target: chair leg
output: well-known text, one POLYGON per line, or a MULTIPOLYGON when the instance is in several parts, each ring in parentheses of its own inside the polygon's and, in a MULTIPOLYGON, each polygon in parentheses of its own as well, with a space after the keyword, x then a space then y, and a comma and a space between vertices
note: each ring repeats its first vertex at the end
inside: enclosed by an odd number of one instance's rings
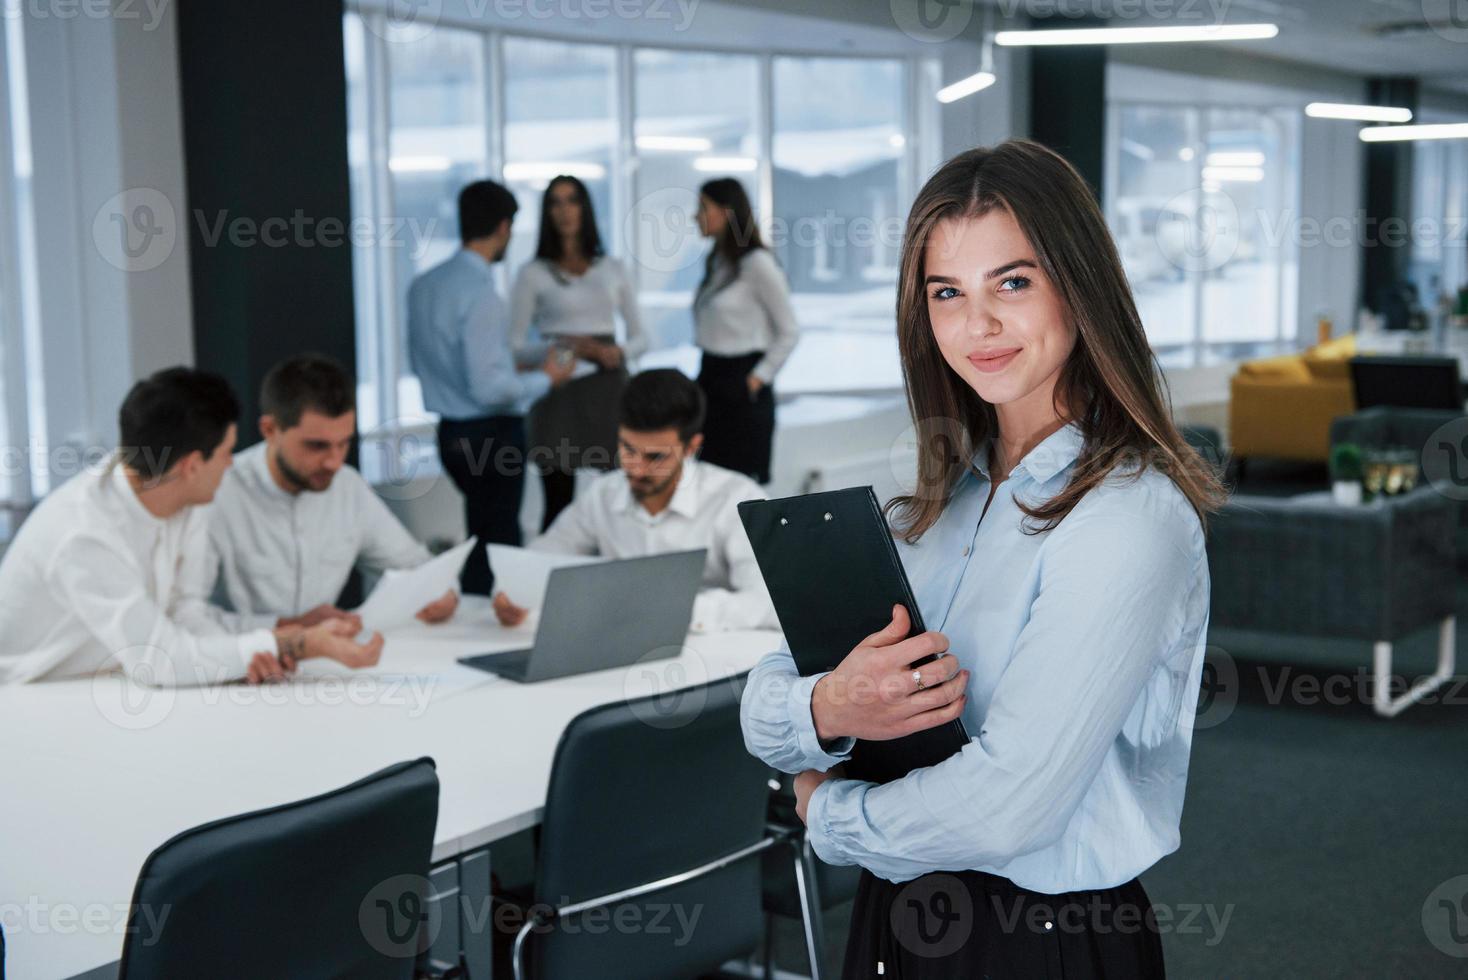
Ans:
POLYGON ((806 839, 802 837, 795 849, 794 870, 802 911, 802 920, 807 948, 810 980, 821 980, 823 969, 824 931, 821 906, 816 879, 815 863, 816 859, 806 839))
POLYGON ((765 913, 764 920, 763 969, 763 980, 775 980, 775 965, 773 948, 775 937, 775 916, 770 913, 765 913))
POLYGON ((1393 644, 1388 641, 1377 641, 1374 646, 1373 655, 1374 678, 1373 707, 1376 713, 1383 717, 1395 717, 1406 708, 1439 688, 1455 674, 1456 616, 1449 616, 1440 622, 1437 665, 1433 674, 1421 679, 1397 699, 1390 696, 1393 644))

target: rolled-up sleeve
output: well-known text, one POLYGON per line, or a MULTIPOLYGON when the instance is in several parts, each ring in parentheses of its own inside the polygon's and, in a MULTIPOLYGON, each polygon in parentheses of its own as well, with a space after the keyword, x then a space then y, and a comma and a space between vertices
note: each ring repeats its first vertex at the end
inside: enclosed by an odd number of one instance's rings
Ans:
MULTIPOLYGON (((809 839, 819 857, 831 864, 858 864, 889 880, 903 881, 937 868, 1001 867, 1014 858, 1049 845, 1062 836, 1151 679, 1194 643, 1185 622, 1201 596, 1206 611, 1207 571, 1200 527, 1191 512, 1148 513, 1145 508, 1088 512, 1080 506, 1051 534, 1042 558, 1038 594, 993 693, 980 731, 961 752, 942 763, 884 785, 841 779, 821 784, 808 806, 809 839)), ((779 750, 778 726, 768 723, 760 746, 779 750)), ((798 760, 788 749, 781 760, 798 760)))
POLYGON ((811 695, 816 684, 825 673, 801 677, 787 648, 766 655, 750 673, 741 701, 741 724, 747 751, 782 772, 795 773, 811 769, 825 771, 846 760, 854 743, 853 739, 840 739, 824 745, 818 737, 811 712, 811 695))

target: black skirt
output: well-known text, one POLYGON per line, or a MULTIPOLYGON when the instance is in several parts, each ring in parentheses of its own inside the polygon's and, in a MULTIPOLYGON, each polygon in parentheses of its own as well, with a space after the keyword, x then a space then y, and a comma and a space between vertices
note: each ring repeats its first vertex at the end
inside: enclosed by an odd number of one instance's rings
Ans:
POLYGON ((1148 897, 1137 878, 1116 888, 1051 895, 1025 890, 1004 878, 976 871, 931 873, 898 885, 863 870, 855 899, 843 973, 844 980, 952 978, 958 980, 1148 980, 1165 977, 1160 935, 1148 897))
POLYGON ((764 385, 753 399, 749 394, 747 376, 763 358, 763 352, 727 357, 704 352, 697 381, 706 396, 707 411, 700 460, 745 474, 761 484, 770 482, 770 466, 775 418, 775 399, 772 385, 764 385))

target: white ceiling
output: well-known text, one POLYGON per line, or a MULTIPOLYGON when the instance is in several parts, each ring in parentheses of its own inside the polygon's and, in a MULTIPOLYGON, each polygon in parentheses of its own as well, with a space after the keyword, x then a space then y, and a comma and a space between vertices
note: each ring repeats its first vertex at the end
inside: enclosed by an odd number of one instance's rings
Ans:
POLYGON ((991 5, 1005 11, 1023 9, 1035 14, 1068 10, 1094 11, 1137 24, 1160 23, 1215 22, 1215 11, 1222 11, 1224 23, 1273 22, 1280 26, 1280 36, 1267 41, 1229 42, 1228 47, 1267 57, 1362 75, 1409 75, 1419 77, 1426 87, 1468 92, 1468 3, 1463 0, 1082 0, 987 0, 991 5), (1145 11, 1172 12, 1171 16, 1147 18, 1145 11), (1455 4, 1460 11, 1455 26, 1450 17, 1455 4))

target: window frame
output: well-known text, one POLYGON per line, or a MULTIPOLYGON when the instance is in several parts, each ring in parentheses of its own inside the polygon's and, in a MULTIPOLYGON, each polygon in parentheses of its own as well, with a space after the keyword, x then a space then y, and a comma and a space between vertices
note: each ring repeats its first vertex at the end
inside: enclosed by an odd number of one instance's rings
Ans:
MULTIPOLYGON (((1288 330, 1287 302, 1296 292, 1286 288, 1286 262, 1279 262, 1272 271, 1275 295, 1275 338, 1257 341, 1208 341, 1204 338, 1206 277, 1189 269, 1185 280, 1189 293, 1192 322, 1191 339, 1183 344, 1156 345, 1148 336, 1149 346, 1160 361, 1175 351, 1187 351, 1187 362, 1171 366, 1185 370, 1241 360, 1235 356, 1215 356, 1216 352, 1251 343, 1255 346, 1247 356, 1286 351, 1299 346, 1298 309, 1294 315, 1294 331, 1288 330)), ((1206 141, 1210 129, 1207 116, 1213 110, 1257 112, 1260 116, 1302 116, 1301 107, 1290 102, 1241 104, 1209 100, 1150 100, 1129 98, 1107 98, 1106 107, 1102 211, 1110 231, 1118 187, 1121 146, 1121 109, 1179 110, 1188 114, 1188 131, 1200 142, 1206 141)), ((1302 158, 1303 144, 1302 128, 1296 119, 1285 160, 1293 161, 1293 171, 1284 175, 1280 188, 1288 195, 1290 213, 1299 213, 1303 176, 1302 158)), ((1190 163, 1192 188, 1202 188, 1206 154, 1196 153, 1190 163)), ((1298 279, 1299 244, 1282 246, 1291 249, 1298 279)))
POLYGON ((13 108, 24 100, 24 90, 14 91, 11 84, 12 72, 24 73, 24 61, 11 65, 12 49, 24 50, 24 22, 19 16, 11 16, 12 0, 0 0, 0 121, 0 364, 4 365, 0 383, 0 395, 4 400, 4 426, 0 434, 9 450, 1 463, 6 469, 5 493, 0 496, 0 540, 8 539, 37 498, 32 452, 33 445, 32 404, 41 404, 42 392, 34 389, 44 384, 35 355, 33 312, 26 300, 28 289, 21 251, 27 247, 34 256, 34 242, 27 239, 17 173, 15 127, 26 125, 24 104, 19 115, 13 108))

